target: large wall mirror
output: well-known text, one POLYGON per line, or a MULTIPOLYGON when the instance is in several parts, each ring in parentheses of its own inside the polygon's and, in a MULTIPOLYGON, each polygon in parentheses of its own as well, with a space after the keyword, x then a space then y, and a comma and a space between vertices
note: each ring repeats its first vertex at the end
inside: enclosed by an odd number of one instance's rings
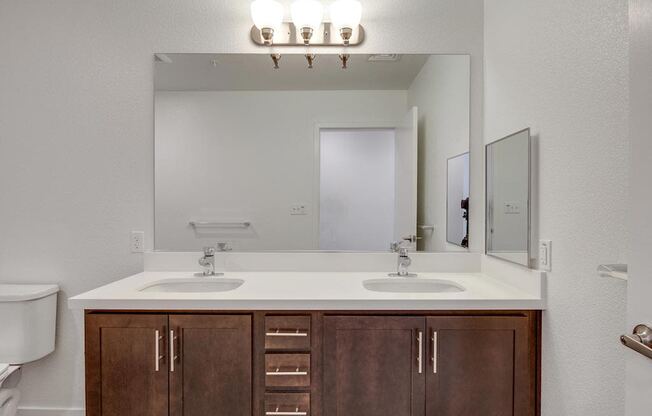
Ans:
POLYGON ((468 197, 470 93, 470 58, 466 55, 351 55, 344 70, 340 55, 317 55, 310 69, 304 55, 282 55, 276 69, 269 54, 156 54, 155 63, 155 250, 196 251, 207 245, 226 242, 236 251, 317 250, 340 251, 387 251, 391 241, 417 235, 416 249, 423 251, 465 250, 463 240, 468 238, 468 223, 459 204, 468 197))
POLYGON ((530 130, 526 129, 489 144, 486 147, 486 254, 526 266, 530 266, 530 165, 531 145, 530 130))

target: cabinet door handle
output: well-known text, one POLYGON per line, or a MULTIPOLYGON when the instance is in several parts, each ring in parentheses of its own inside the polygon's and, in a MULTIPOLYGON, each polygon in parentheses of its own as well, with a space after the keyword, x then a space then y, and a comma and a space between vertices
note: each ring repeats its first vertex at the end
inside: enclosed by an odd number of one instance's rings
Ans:
POLYGON ((423 370, 423 361, 422 357, 423 343, 423 333, 422 331, 418 331, 417 340, 417 346, 418 350, 417 354, 418 372, 420 374, 422 374, 423 370))
POLYGON ((169 341, 170 349, 170 372, 174 372, 175 370, 175 362, 177 358, 175 354, 174 343, 175 345, 175 338, 174 331, 172 328, 170 331, 169 341))
POLYGON ((270 416, 306 416, 307 412, 303 411, 299 411, 298 407, 295 411, 279 411, 279 410, 278 406, 275 411, 267 411, 266 410, 265 415, 270 416))
POLYGON ((276 329, 269 332, 266 332, 266 336, 269 337, 307 337, 309 333, 305 332, 301 332, 301 330, 297 329, 295 330, 297 331, 286 331, 282 332, 280 329, 276 329))
POLYGON ((431 340, 432 342, 432 355, 431 359, 433 367, 433 373, 437 375, 437 354, 438 344, 437 331, 433 331, 431 340))
POLYGON ((292 371, 281 371, 280 367, 278 367, 274 370, 270 371, 266 371, 266 376, 306 376, 308 375, 308 371, 302 370, 300 368, 296 368, 296 370, 292 371))
POLYGON ((159 373, 160 367, 160 361, 163 357, 160 353, 160 342, 162 338, 160 334, 159 330, 155 330, 155 371, 159 373))

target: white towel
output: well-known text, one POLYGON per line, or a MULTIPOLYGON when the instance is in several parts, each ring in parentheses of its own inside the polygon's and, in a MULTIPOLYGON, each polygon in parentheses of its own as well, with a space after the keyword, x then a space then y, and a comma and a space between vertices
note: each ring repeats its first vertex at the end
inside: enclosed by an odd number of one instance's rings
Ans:
POLYGON ((13 388, 11 389, 0 389, 0 416, 15 416, 17 411, 18 403, 20 397, 20 393, 17 389, 13 388))

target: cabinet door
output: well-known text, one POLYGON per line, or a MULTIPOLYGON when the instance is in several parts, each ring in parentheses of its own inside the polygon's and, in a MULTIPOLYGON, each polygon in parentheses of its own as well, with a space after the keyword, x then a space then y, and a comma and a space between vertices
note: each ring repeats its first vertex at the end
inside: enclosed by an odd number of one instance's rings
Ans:
POLYGON ((423 416, 425 407, 424 401, 425 373, 425 318, 413 317, 324 317, 323 369, 324 379, 323 398, 324 416, 423 416))
POLYGON ((87 315, 85 344, 86 352, 86 416, 163 416, 168 414, 168 370, 165 356, 167 319, 166 315, 136 315, 87 315))
POLYGON ((251 416, 252 392, 252 360, 251 317, 247 315, 170 315, 170 355, 172 359, 170 366, 170 415, 175 416, 201 416, 212 415, 251 416))
POLYGON ((529 356, 528 319, 524 317, 430 317, 427 322, 428 332, 428 364, 426 380, 426 416, 533 416, 533 376, 529 356))

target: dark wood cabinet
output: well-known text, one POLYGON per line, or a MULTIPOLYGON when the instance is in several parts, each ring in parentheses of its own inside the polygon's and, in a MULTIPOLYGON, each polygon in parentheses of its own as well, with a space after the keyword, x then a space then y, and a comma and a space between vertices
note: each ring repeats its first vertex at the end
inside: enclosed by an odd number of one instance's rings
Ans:
POLYGON ((204 416, 212 414, 222 414, 232 416, 250 416, 252 400, 252 360, 251 317, 247 315, 171 315, 169 319, 171 344, 170 387, 170 416, 204 416))
POLYGON ((109 315, 88 315, 86 325, 86 415, 91 416, 125 416, 166 415, 168 411, 168 368, 164 353, 167 347, 165 334, 168 320, 166 315, 109 315))
POLYGON ((342 416, 538 416, 540 409, 540 312, 536 311, 357 311, 288 311, 250 312, 188 311, 160 312, 86 311, 86 415, 91 416, 200 416, 208 415, 257 416, 291 415, 342 416))
POLYGON ((88 314, 86 322, 86 352, 87 416, 202 416, 212 414, 227 414, 233 416, 250 416, 252 401, 252 348, 250 315, 168 315, 88 314))
POLYGON ((351 415, 364 416, 423 416, 425 407, 424 386, 425 388, 423 347, 425 326, 425 317, 324 317, 323 369, 324 377, 323 397, 324 415, 329 416, 351 415))
POLYGON ((528 341, 528 319, 524 317, 475 317, 450 316, 427 318, 428 344, 428 367, 426 373, 426 416, 534 416, 534 404, 533 400, 534 378, 530 361, 530 345, 528 341))

